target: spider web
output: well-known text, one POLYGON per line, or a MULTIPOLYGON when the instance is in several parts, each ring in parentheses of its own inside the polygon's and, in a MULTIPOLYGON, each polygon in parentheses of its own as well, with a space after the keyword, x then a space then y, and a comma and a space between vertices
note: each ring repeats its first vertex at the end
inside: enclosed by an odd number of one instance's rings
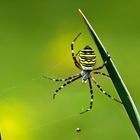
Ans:
MULTIPOLYGON (((38 121, 41 122, 36 124, 38 125, 35 126, 29 125, 27 130, 20 132, 21 135, 25 135, 25 133, 31 133, 33 134, 38 132, 44 130, 44 128, 51 128, 51 126, 52 126, 56 127, 60 125, 60 126, 64 123, 73 122, 73 126, 76 126, 71 131, 74 139, 77 140, 79 140, 80 137, 79 137, 81 133, 78 133, 74 130, 79 127, 82 129, 82 132, 84 128, 85 129, 80 123, 82 122, 83 118, 85 118, 84 116, 79 114, 81 112, 85 110, 88 106, 86 106, 82 105, 81 110, 76 113, 72 113, 66 116, 61 117, 61 116, 62 115, 57 115, 60 117, 53 118, 53 120, 44 119, 43 121, 38 121), (76 121, 76 125, 75 123, 76 121)), ((41 73, 39 74, 33 78, 29 79, 30 80, 20 82, 19 84, 15 84, 14 86, 10 86, 1 90, 0 93, 1 100, 2 100, 9 104, 9 108, 14 109, 15 107, 15 105, 11 104, 9 101, 9 93, 11 93, 10 96, 13 96, 13 99, 15 95, 14 94, 12 95, 13 92, 19 89, 22 90, 27 87, 31 85, 34 85, 34 83, 38 84, 38 81, 45 81, 49 82, 49 80, 42 78, 42 73, 41 73)), ((48 76, 52 74, 52 71, 56 71, 57 70, 66 63, 67 60, 66 59, 62 59, 64 60, 58 62, 57 64, 50 68, 49 69, 49 70, 44 74, 48 76)), ((50 106, 54 104, 55 107, 57 101, 48 101, 48 99, 45 99, 43 100, 46 100, 46 106, 43 111, 46 111, 46 107, 50 106)), ((47 89, 50 91, 46 93, 50 95, 50 96, 52 99, 51 95, 53 94, 52 91, 54 90, 55 92, 55 88, 53 89, 50 87, 47 89)), ((120 111, 120 106, 113 104, 112 104, 116 110, 120 111)), ((57 85, 57 82, 55 85, 59 86, 59 82, 57 85)), ((123 113, 121 110, 120 117, 122 113, 123 115, 123 113)), ((41 95, 42 101, 43 99, 43 97, 41 95)), ((88 105, 89 102, 87 102, 87 105, 88 105)), ((61 114, 61 110, 60 109, 60 114, 61 114)), ((89 92, 88 90, 87 88, 87 92, 89 92)), ((58 113, 54 113, 52 114, 56 114, 58 113)), ((52 84, 54 84, 53 81, 52 84)), ((60 85, 62 84, 61 82, 60 85)), ((40 96, 39 94, 38 97, 40 96)), ((22 96, 24 96, 23 94, 22 96)), ((41 117, 40 115, 39 117, 41 117)), ((55 75, 54 76, 55 78, 55 75)), ((51 84, 51 81, 50 82, 51 84)), ((46 85, 47 87, 47 84, 46 85)), ((90 96, 89 97, 90 99, 90 96)), ((24 100, 23 101, 24 103, 24 100)))
MULTIPOLYGON (((42 74, 40 73, 39 75, 26 81, 23 81, 18 84, 16 84, 12 86, 7 87, 1 90, 0 93, 1 100, 2 100, 9 105, 8 107, 12 109, 14 109, 15 106, 9 102, 9 97, 9 93, 13 93, 14 93, 14 91, 19 89, 21 90, 26 87, 31 85, 35 82, 42 80, 43 82, 42 74)), ((36 126, 37 127, 31 126, 29 127, 27 131, 26 129, 27 132, 31 132, 31 133, 36 132, 41 129, 45 128, 45 127, 57 124, 58 125, 65 121, 67 122, 74 119, 78 120, 80 119, 79 116, 80 116, 79 112, 74 114, 72 113, 71 115, 61 118, 56 118, 55 120, 51 121, 45 121, 36 126)), ((50 72, 56 70, 63 65, 66 61, 64 58, 64 60, 58 63, 54 66, 50 68, 48 73, 47 71, 47 74, 48 76, 50 72)), ((75 135, 74 134, 75 140, 78 140, 79 139, 77 135, 75 135)), ((27 133, 24 131, 22 131, 21 134, 27 133)), ((74 128, 73 133, 75 134, 75 129, 77 128, 74 128)), ((50 102, 45 104, 47 105, 46 106, 48 105, 46 104, 50 104, 50 102)), ((49 94, 52 94, 50 91, 49 94)), ((13 95, 13 99, 14 98, 14 94, 13 95)), ((12 94, 10 94, 11 97, 12 95, 12 94)), ((2 134, 4 133, 2 132, 1 132, 2 134)), ((45 80, 47 80, 46 78, 45 80)), ((22 96, 24 96, 23 94, 22 96)))

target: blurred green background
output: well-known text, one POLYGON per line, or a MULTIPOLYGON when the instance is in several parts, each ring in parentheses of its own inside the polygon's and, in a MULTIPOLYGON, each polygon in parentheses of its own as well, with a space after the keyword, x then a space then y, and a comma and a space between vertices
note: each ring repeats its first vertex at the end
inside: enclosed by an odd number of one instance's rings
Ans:
MULTIPOLYGON (((57 83, 41 78, 42 74, 54 77, 66 77, 80 72, 74 65, 71 56, 70 43, 79 32, 83 32, 81 36, 77 41, 75 45, 75 51, 81 49, 87 44, 91 45, 96 51, 98 60, 97 65, 101 65, 102 61, 96 47, 91 38, 83 21, 78 12, 78 8, 81 8, 93 26, 98 35, 109 52, 124 81, 127 86, 138 109, 140 112, 140 97, 139 93, 140 73, 140 68, 139 64, 140 56, 139 54, 140 50, 140 15, 139 0, 128 1, 124 0, 113 1, 109 0, 90 0, 86 1, 50 0, 43 1, 31 0, 17 1, 19 0, 1 0, 0 3, 0 86, 0 127, 2 134, 3 140, 54 140, 58 139, 65 140, 103 140, 121 140, 125 139, 130 140, 136 140, 137 138, 135 131, 123 107, 107 98, 93 85, 95 98, 94 99, 93 110, 83 115, 78 114, 84 109, 87 109, 90 99, 89 89, 88 84, 82 84, 80 79, 62 90, 55 100, 52 99, 52 93, 63 83, 57 83), (81 128, 81 132, 76 134, 75 130, 77 127, 81 128)), ((117 94, 110 80, 100 76, 95 76, 98 81, 106 91, 117 98, 117 94)))

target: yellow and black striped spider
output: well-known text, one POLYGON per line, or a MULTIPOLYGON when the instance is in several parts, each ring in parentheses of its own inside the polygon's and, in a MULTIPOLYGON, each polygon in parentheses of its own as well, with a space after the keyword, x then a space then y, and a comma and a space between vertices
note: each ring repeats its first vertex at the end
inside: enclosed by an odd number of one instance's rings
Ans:
POLYGON ((108 61, 110 58, 109 54, 108 57, 105 62, 104 62, 102 66, 96 68, 95 66, 96 62, 96 57, 95 52, 89 45, 85 46, 83 50, 78 51, 78 52, 75 56, 74 49, 74 44, 76 40, 81 34, 80 32, 71 44, 72 57, 74 61, 75 66, 82 71, 78 74, 76 74, 67 78, 63 79, 56 79, 44 76, 42 77, 55 81, 64 81, 64 84, 59 87, 55 92, 53 95, 53 100, 55 97, 59 92, 62 89, 67 85, 75 81, 80 78, 82 78, 82 82, 85 83, 88 81, 89 82, 90 92, 91 94, 90 105, 88 109, 80 113, 81 114, 91 110, 92 109, 93 99, 93 92, 92 85, 91 81, 100 89, 101 93, 105 94, 105 95, 114 100, 120 103, 123 103, 121 102, 110 95, 104 90, 103 89, 94 78, 94 74, 101 74, 103 76, 110 77, 110 76, 106 74, 99 71, 98 70, 102 69, 108 62, 108 61), (79 59, 78 61, 76 57, 79 55, 79 59))

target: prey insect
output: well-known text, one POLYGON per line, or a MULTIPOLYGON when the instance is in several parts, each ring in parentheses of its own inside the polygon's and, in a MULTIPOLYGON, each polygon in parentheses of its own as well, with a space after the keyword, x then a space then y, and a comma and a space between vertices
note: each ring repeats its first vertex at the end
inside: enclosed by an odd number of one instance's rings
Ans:
POLYGON ((55 92, 53 95, 53 99, 55 99, 55 97, 59 92, 62 89, 69 84, 70 84, 79 79, 82 78, 82 82, 85 83, 88 81, 90 90, 91 97, 90 98, 90 104, 88 109, 80 113, 81 114, 90 111, 92 108, 94 95, 93 93, 92 82, 98 87, 101 92, 102 93, 111 99, 117 102, 122 104, 122 102, 116 99, 109 94, 100 86, 96 80, 95 81, 94 75, 99 74, 106 77, 111 77, 107 74, 103 73, 98 70, 100 70, 105 67, 105 66, 108 62, 110 59, 110 58, 109 54, 107 58, 101 66, 97 67, 95 67, 96 61, 96 55, 94 50, 89 46, 88 45, 86 46, 76 54, 75 54, 74 50, 74 46, 75 42, 77 39, 81 34, 80 32, 73 41, 72 40, 71 47, 72 57, 75 65, 77 68, 81 70, 82 71, 78 74, 76 74, 67 78, 63 79, 57 79, 44 76, 42 77, 55 81, 62 81, 65 83, 59 87, 55 92), (77 59, 78 56, 78 61, 77 59))

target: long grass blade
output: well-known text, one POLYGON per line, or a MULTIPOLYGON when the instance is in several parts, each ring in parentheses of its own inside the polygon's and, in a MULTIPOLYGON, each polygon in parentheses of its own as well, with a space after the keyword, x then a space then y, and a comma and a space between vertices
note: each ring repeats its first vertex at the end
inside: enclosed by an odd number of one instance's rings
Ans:
MULTIPOLYGON (((134 127, 139 138, 140 138, 140 117, 136 107, 134 103, 128 90, 119 74, 112 60, 113 59, 110 59, 106 66, 106 68, 111 77, 113 83, 121 100, 126 111, 134 127)), ((89 31, 90 32, 93 39, 96 44, 99 51, 104 62, 107 59, 108 55, 108 54, 105 48, 101 42, 98 36, 97 35, 89 22, 86 17, 80 9, 79 10, 79 11, 84 20, 85 23, 89 31)))

